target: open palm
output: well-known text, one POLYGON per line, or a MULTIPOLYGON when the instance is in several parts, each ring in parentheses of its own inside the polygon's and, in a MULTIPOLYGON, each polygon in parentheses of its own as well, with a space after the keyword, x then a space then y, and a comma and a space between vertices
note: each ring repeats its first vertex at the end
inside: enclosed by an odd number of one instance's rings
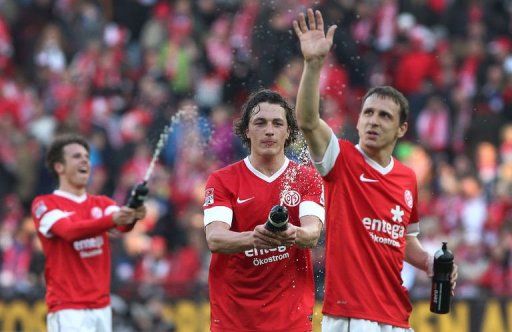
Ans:
POLYGON ((328 30, 326 35, 324 32, 324 28, 323 19, 321 14, 318 10, 314 14, 312 9, 308 9, 307 13, 309 25, 308 27, 304 14, 300 14, 298 21, 294 21, 293 24, 294 29, 300 41, 301 50, 305 60, 322 59, 327 55, 333 43, 333 37, 336 26, 331 26, 328 30))

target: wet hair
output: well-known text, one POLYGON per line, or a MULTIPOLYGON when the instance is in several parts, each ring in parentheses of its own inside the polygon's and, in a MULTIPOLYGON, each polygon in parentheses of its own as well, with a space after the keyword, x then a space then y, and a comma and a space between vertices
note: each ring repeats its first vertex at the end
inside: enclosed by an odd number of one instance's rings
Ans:
POLYGON ((284 110, 289 132, 289 136, 285 142, 284 148, 286 148, 296 140, 299 131, 293 107, 279 94, 273 91, 266 89, 262 89, 250 95, 247 101, 242 107, 242 116, 234 124, 234 132, 242 141, 242 143, 250 149, 251 146, 250 141, 246 134, 247 129, 248 129, 251 116, 259 111, 259 104, 267 102, 267 103, 281 106, 284 110))
POLYGON ((64 147, 71 144, 78 144, 82 146, 89 152, 90 148, 88 143, 84 137, 74 134, 64 134, 56 137, 51 144, 46 154, 46 165, 52 175, 58 178, 58 174, 55 172, 54 165, 59 162, 64 163, 64 147))
POLYGON ((409 113, 409 104, 406 98, 401 92, 390 86, 378 86, 370 89, 365 95, 362 100, 363 104, 370 96, 375 95, 382 97, 386 97, 392 100, 399 106, 400 112, 400 126, 407 121, 409 113))

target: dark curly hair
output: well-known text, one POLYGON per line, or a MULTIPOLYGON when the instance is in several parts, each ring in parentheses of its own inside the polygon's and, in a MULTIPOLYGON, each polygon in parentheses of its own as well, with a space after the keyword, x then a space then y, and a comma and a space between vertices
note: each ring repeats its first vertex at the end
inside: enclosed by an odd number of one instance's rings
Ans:
POLYGON ((88 143, 85 138, 79 135, 73 134, 64 134, 56 137, 50 146, 46 155, 46 165, 52 175, 58 178, 58 176, 54 169, 54 165, 59 162, 64 162, 64 153, 63 151, 65 146, 76 143, 82 146, 89 152, 90 148, 88 143))
POLYGON ((284 109, 289 131, 289 136, 285 142, 285 149, 296 140, 299 131, 293 107, 279 94, 273 91, 266 89, 262 89, 250 95, 250 96, 242 108, 242 115, 234 124, 234 132, 242 141, 244 145, 250 149, 251 146, 250 141, 246 135, 246 132, 249 126, 251 116, 259 111, 258 105, 265 102, 278 105, 284 109))

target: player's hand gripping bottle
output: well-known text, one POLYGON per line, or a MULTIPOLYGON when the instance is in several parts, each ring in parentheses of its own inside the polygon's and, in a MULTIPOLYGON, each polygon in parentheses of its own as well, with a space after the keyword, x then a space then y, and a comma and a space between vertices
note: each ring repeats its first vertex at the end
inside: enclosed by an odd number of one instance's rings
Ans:
POLYGON ((132 191, 129 199, 128 204, 127 202, 128 207, 135 209, 141 206, 144 202, 147 196, 149 191, 146 182, 142 182, 135 186, 132 191))
POLYGON ((451 299, 451 285, 450 278, 453 268, 454 255, 447 248, 447 242, 443 242, 442 248, 435 253, 434 258, 434 267, 433 265, 434 274, 432 280, 432 284, 430 308, 431 313, 444 314, 449 312, 451 299))
POLYGON ((288 219, 288 212, 286 207, 280 205, 276 205, 271 208, 266 224, 265 222, 265 228, 270 231, 274 232, 278 232, 283 231, 287 229, 288 219))

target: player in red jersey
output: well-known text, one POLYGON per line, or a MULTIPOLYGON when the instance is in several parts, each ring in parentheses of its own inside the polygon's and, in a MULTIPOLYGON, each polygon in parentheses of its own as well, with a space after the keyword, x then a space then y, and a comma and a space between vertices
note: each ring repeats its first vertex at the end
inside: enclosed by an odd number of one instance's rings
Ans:
POLYGON ((268 90, 262 90, 252 95, 244 106, 242 117, 235 126, 235 131, 250 150, 250 155, 243 160, 211 173, 206 186, 204 209, 204 218, 206 237, 212 256, 209 273, 209 287, 211 307, 211 331, 267 331, 296 332, 311 331, 314 300, 314 286, 312 264, 309 248, 316 245, 323 226, 324 212, 322 197, 322 181, 314 169, 296 164, 288 159, 284 153, 285 148, 295 140, 298 130, 293 110, 279 94, 268 90), (289 211, 289 224, 287 230, 275 233, 266 230, 264 226, 271 208, 282 201, 289 211))
POLYGON ((35 197, 32 206, 32 214, 45 256, 46 301, 49 313, 47 319, 47 331, 112 331, 112 317, 110 305, 110 272, 111 264, 110 249, 107 231, 116 229, 123 232, 131 230, 135 220, 144 218, 146 211, 144 205, 135 210, 127 207, 118 207, 114 201, 107 197, 86 194, 86 187, 90 174, 89 145, 81 136, 65 135, 56 138, 47 152, 47 164, 50 170, 58 179, 58 189, 51 194, 35 197))
MULTIPOLYGON (((322 331, 410 331, 408 319, 412 308, 400 275, 404 260, 431 275, 433 260, 418 242, 417 186, 415 173, 392 157, 392 152, 398 139, 406 133, 407 127, 408 103, 404 96, 392 87, 379 87, 369 90, 363 98, 363 103, 357 125, 359 141, 356 146, 344 140, 338 140, 331 129, 319 116, 319 83, 320 73, 324 60, 330 49, 336 27, 332 25, 325 34, 321 12, 307 9, 309 27, 303 14, 293 23, 305 61, 297 99, 297 121, 307 141, 311 156, 324 181, 327 211, 326 224, 326 273, 322 331)), ((454 289, 457 272, 455 266, 452 276, 452 289, 454 289)))

